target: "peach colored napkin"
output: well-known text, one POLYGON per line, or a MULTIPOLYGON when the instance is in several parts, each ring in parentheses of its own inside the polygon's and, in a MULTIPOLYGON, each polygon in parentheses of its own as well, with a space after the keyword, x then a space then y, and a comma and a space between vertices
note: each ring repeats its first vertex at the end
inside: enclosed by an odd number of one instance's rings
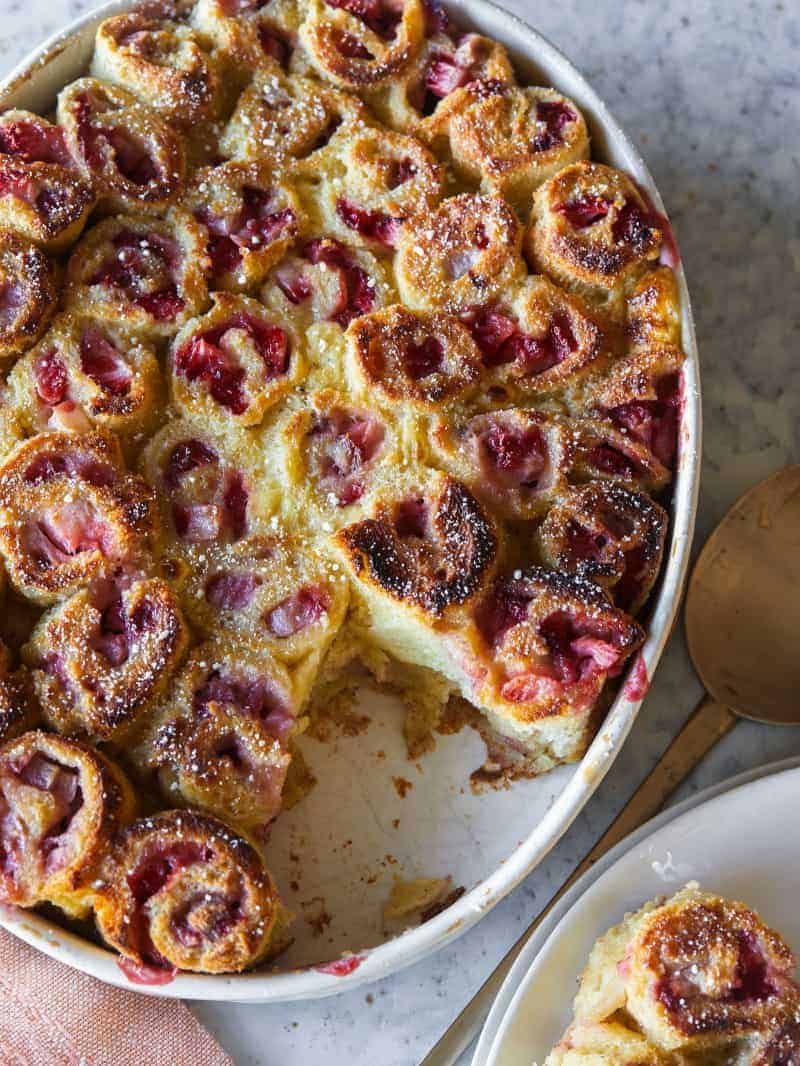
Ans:
POLYGON ((111 987, 51 959, 0 928, 0 1066, 234 1066, 231 1059, 181 1002, 173 1000, 157 999, 111 987))

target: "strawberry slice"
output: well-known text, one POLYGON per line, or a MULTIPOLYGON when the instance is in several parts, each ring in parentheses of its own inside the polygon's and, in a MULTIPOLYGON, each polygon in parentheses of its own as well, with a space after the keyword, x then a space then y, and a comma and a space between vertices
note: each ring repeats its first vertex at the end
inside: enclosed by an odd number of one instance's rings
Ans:
POLYGON ((106 391, 117 396, 123 396, 129 393, 133 374, 123 357, 98 327, 90 327, 84 330, 80 343, 81 363, 81 370, 106 391))

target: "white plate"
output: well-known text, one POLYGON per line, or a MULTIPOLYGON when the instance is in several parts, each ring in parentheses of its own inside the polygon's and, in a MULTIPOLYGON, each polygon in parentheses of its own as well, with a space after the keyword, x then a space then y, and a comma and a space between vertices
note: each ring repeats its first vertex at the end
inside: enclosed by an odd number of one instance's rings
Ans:
POLYGON ((746 774, 705 791, 657 817, 621 843, 577 882, 522 952, 501 989, 478 1044, 472 1066, 526 1066, 542 1063, 569 1023, 577 978, 597 937, 652 897, 671 894, 690 880, 698 880, 703 888, 746 902, 800 950, 800 910, 797 905, 797 887, 800 881, 800 830, 796 816, 800 790, 800 760, 792 759, 746 774))
MULTIPOLYGON (((181 974, 170 985, 141 988, 151 995, 248 1002, 312 998, 331 994, 383 977, 426 956, 472 926, 529 873, 553 847, 588 800, 612 764, 635 719, 641 700, 627 698, 623 687, 582 763, 475 798, 470 792, 467 776, 481 761, 481 747, 471 731, 439 740, 437 751, 414 766, 406 761, 395 701, 364 692, 361 703, 374 720, 367 734, 321 748, 309 741, 304 749, 320 783, 305 801, 281 817, 270 842, 268 860, 287 905, 298 913, 295 945, 274 971, 226 977, 181 974), (468 891, 442 914, 389 941, 381 928, 381 908, 396 873, 406 877, 449 875, 468 891), (314 963, 335 957, 347 948, 359 954, 358 966, 341 977, 315 968, 314 963), (394 776, 411 780, 413 788, 403 800, 391 783, 394 776), (333 916, 321 935, 314 936, 314 917, 333 916), (302 867, 292 858, 302 854, 302 867)), ((518 19, 484 0, 451 0, 445 3, 458 21, 505 43, 524 78, 536 84, 555 85, 579 104, 591 128, 595 156, 627 171, 646 189, 659 211, 664 205, 640 155, 588 83, 558 50, 518 19)), ((701 419, 696 342, 683 269, 678 274, 681 292, 683 344, 687 355, 680 452, 664 571, 654 601, 642 658, 651 678, 674 622, 687 568, 697 500, 701 419)), ((116 0, 74 22, 31 55, 0 85, 0 107, 52 108, 58 89, 86 69, 97 24, 103 18, 133 6, 126 0, 116 0)), ((41 950, 107 982, 127 985, 114 956, 35 914, 5 912, 0 923, 41 950)))

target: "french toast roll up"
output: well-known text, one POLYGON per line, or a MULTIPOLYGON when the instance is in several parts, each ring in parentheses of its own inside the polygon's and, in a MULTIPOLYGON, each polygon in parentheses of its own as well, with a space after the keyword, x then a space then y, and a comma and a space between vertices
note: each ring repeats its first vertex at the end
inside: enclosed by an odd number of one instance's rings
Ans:
POLYGON ((633 181, 623 172, 593 161, 580 161, 564 168, 539 187, 534 194, 531 221, 525 240, 525 249, 532 267, 568 289, 576 292, 617 315, 622 315, 626 290, 636 284, 646 270, 658 261, 664 241, 664 225, 633 181))
POLYGON ((188 644, 189 635, 176 594, 162 579, 135 576, 123 573, 96 582, 46 613, 36 626, 22 652, 31 674, 33 686, 49 726, 62 734, 79 736, 93 743, 119 742, 137 728, 148 708, 164 692, 188 644))
POLYGON ((480 350, 490 397, 515 399, 529 402, 559 394, 571 406, 583 406, 583 385, 594 373, 605 369, 615 348, 615 333, 607 322, 578 297, 563 290, 543 277, 527 275, 502 290, 495 299, 463 310, 458 317, 468 328, 480 350))
POLYGON ((144 216, 122 216, 106 219, 90 229, 75 247, 68 263, 64 301, 67 310, 80 310, 99 319, 110 321, 129 332, 151 341, 173 336, 190 318, 204 310, 208 302, 206 241, 202 228, 189 213, 175 210, 166 219, 151 219, 144 216))
POLYGON ((162 213, 175 203, 182 190, 186 171, 185 149, 181 137, 163 118, 140 102, 133 94, 122 88, 95 78, 83 77, 67 85, 59 94, 57 115, 68 147, 84 180, 91 184, 102 208, 108 211, 155 214, 162 213))
POLYGON ((403 227, 398 240, 395 267, 398 287, 403 300, 410 308, 458 313, 491 300, 526 273, 520 254, 522 232, 515 213, 501 197, 461 194, 444 200, 434 212, 420 215, 403 227))
POLYGON ((436 419, 432 435, 434 452, 440 462, 464 483, 495 512, 508 519, 534 519, 540 517, 556 502, 566 489, 570 455, 570 437, 568 429, 560 419, 535 410, 506 408, 485 413, 436 419))
POLYGON ((178 127, 187 129, 218 118, 222 107, 225 89, 219 60, 213 52, 205 50, 201 39, 185 21, 167 17, 168 8, 145 5, 141 8, 105 19, 98 27, 90 73, 95 77, 123 87, 178 127))
POLYGON ((143 452, 142 467, 145 478, 156 491, 161 508, 165 531, 173 544, 186 548, 192 545, 207 546, 217 543, 235 542, 245 536, 252 524, 251 499, 256 478, 247 451, 247 442, 241 440, 241 431, 233 427, 224 435, 215 434, 207 425, 188 419, 179 419, 167 425, 152 438, 143 452))
POLYGON ((343 330, 356 318, 394 302, 394 292, 383 264, 366 249, 351 246, 333 237, 314 237, 299 244, 293 252, 283 258, 270 273, 260 292, 262 302, 278 310, 292 321, 298 330, 304 331, 316 323, 332 323, 343 330))
POLYGON ((62 128, 29 111, 13 109, 0 114, 0 227, 12 229, 36 243, 48 253, 60 253, 78 238, 95 203, 92 185, 82 178, 72 157, 62 128))
POLYGON ((56 309, 58 299, 59 275, 56 266, 36 244, 17 233, 7 229, 0 229, 0 364, 5 364, 21 355, 35 343, 45 330, 56 309))
POLYGON ((412 311, 399 304, 356 319, 347 329, 346 376, 351 390, 359 400, 371 399, 379 405, 399 409, 406 406, 431 413, 475 393, 482 371, 480 353, 467 328, 455 318, 444 313, 412 311))
POLYGON ((213 307, 202 316, 187 323, 172 342, 168 363, 171 398, 175 407, 185 415, 218 427, 223 432, 231 424, 247 427, 258 425, 267 411, 290 392, 304 376, 306 362, 298 334, 289 322, 253 299, 226 293, 213 293, 213 307))
POLYGON ((788 945, 745 904, 719 897, 690 884, 669 899, 652 901, 604 934, 594 945, 573 1006, 577 1023, 602 1021, 621 1011, 635 1027, 663 1051, 712 1057, 728 1051, 728 1061, 738 1061, 736 1041, 746 1038, 764 1039, 777 1036, 775 1030, 794 1017, 798 1008, 798 989, 794 979, 795 958, 788 945))
POLYGON ((247 840, 215 818, 190 811, 170 810, 134 822, 119 835, 102 869, 103 886, 95 901, 95 915, 100 935, 136 967, 213 973, 238 972, 252 965, 267 952, 280 907, 275 887, 257 851, 247 840))
POLYGON ((359 92, 378 87, 400 73, 419 50, 426 32, 426 12, 423 0, 375 0, 367 5, 357 0, 308 0, 305 17, 299 30, 299 39, 315 72, 343 89, 359 92))
POLYGON ((586 417, 574 419, 570 426, 573 442, 572 459, 568 476, 571 483, 576 484, 598 479, 611 481, 651 494, 657 494, 671 481, 671 473, 645 443, 629 432, 625 426, 619 428, 611 419, 586 417))
POLYGON ((182 204, 206 230, 209 262, 209 288, 236 291, 246 291, 263 282, 268 272, 286 253, 296 239, 303 222, 302 210, 294 191, 287 182, 276 183, 270 166, 258 163, 229 162, 198 169, 194 174, 182 204))
POLYGON ((559 761, 569 761, 581 755, 592 732, 591 713, 608 677, 619 676, 626 662, 644 641, 644 631, 626 614, 613 606, 602 588, 582 577, 538 567, 502 574, 485 597, 473 609, 474 634, 464 631, 465 667, 473 682, 472 700, 492 713, 490 719, 501 731, 524 741, 542 740, 559 761))
POLYGON ((196 1, 190 16, 192 26, 203 39, 211 42, 222 64, 226 81, 233 79, 235 85, 246 82, 253 71, 276 62, 285 70, 290 69, 298 44, 298 32, 304 13, 302 0, 200 0, 196 1))
POLYGON ((452 92, 419 127, 420 135, 429 142, 445 144, 457 173, 463 180, 478 185, 485 191, 504 196, 526 218, 532 195, 539 186, 568 165, 587 158, 589 153, 589 136, 584 118, 575 104, 554 89, 538 87, 521 87, 506 79, 490 78, 475 80, 452 92))
POLYGON ((159 366, 152 344, 132 338, 109 321, 102 321, 76 311, 59 313, 36 346, 14 365, 8 379, 11 402, 21 423, 31 433, 53 430, 83 432, 93 427, 113 431, 125 439, 149 429, 163 400, 163 388, 159 366))
POLYGON ((220 137, 219 152, 225 159, 265 164, 277 174, 286 169, 293 160, 316 159, 318 153, 338 130, 363 120, 367 115, 359 99, 324 86, 304 76, 286 74, 277 62, 271 61, 255 72, 250 82, 240 96, 233 112, 220 137))
POLYGON ((619 607, 631 614, 636 614, 649 595, 661 566, 668 522, 666 510, 646 495, 609 481, 595 481, 565 492, 553 504, 537 532, 537 541, 542 558, 553 569, 579 574, 603 586, 619 607))
POLYGON ((135 801, 132 786, 119 768, 99 752, 78 741, 39 731, 30 731, 0 746, 0 899, 26 908, 47 901, 75 917, 84 917, 90 912, 100 867, 116 831, 135 816, 135 801))
POLYGON ((113 436, 95 433, 81 435, 54 430, 22 441, 0 465, 0 546, 11 583, 20 594, 40 604, 51 604, 74 593, 94 579, 107 576, 120 567, 148 564, 159 528, 155 497, 143 479, 125 470, 119 444, 113 436))
POLYGON ((312 205, 322 227, 331 235, 381 254, 389 254, 396 246, 404 228, 414 216, 430 214, 443 194, 443 170, 431 152, 414 137, 380 128, 372 128, 359 124, 339 128, 326 146, 307 159, 296 164, 292 172, 297 181, 300 194, 312 205))

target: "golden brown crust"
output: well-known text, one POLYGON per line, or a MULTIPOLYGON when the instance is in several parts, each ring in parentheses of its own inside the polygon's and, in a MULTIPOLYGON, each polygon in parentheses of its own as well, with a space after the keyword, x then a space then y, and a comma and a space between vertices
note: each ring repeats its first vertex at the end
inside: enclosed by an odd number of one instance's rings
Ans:
POLYGON ((398 304, 355 320, 347 330, 348 352, 348 371, 352 388, 365 395, 372 393, 394 404, 405 402, 425 411, 465 396, 477 382, 481 370, 479 353, 467 330, 457 319, 442 313, 413 312, 398 304))
POLYGON ((164 581, 154 578, 131 578, 123 574, 83 590, 42 617, 23 650, 23 658, 29 666, 35 690, 49 725, 62 734, 82 736, 93 742, 119 741, 137 726, 149 706, 164 692, 172 673, 187 647, 189 635, 174 591, 164 581))
POLYGON ((245 839, 216 819, 193 812, 172 810, 138 820, 120 834, 102 870, 104 884, 94 904, 98 928, 104 939, 130 960, 160 969, 218 973, 242 971, 266 952, 279 908, 277 893, 258 853, 245 839))
POLYGON ((635 615, 646 600, 660 570, 667 530, 668 516, 664 509, 647 496, 611 482, 591 482, 564 494, 556 500, 536 534, 543 560, 552 568, 579 574, 603 586, 618 606, 635 615))
POLYGON ((180 413, 224 427, 234 422, 242 426, 255 426, 261 422, 266 411, 284 397, 301 379, 305 370, 305 358, 298 335, 289 322, 250 298, 215 292, 213 308, 204 315, 187 323, 172 342, 168 366, 172 401, 180 413))
POLYGON ((286 181, 276 184, 271 168, 263 163, 228 162, 215 166, 201 168, 196 171, 182 204, 206 230, 210 263, 210 288, 244 291, 262 282, 272 266, 278 262, 294 242, 304 221, 302 210, 293 188, 286 181))
POLYGON ((1 845, 0 894, 5 902, 29 906, 46 900, 77 916, 85 916, 91 905, 94 880, 115 831, 134 817, 135 803, 131 786, 120 770, 103 755, 81 743, 34 730, 0 747, 0 806, 4 813, 1 845))
POLYGON ((20 110, 8 110, 0 116, 0 226, 17 231, 51 253, 60 252, 79 237, 95 201, 92 187, 77 174, 62 130, 31 112, 20 110))
POLYGON ((38 726, 41 720, 41 712, 34 698, 29 675, 24 667, 15 671, 11 670, 11 658, 8 648, 0 641, 0 744, 16 738, 38 726))
POLYGON ((420 215, 403 227, 398 243, 395 266, 400 294, 404 302, 412 308, 456 313, 491 300, 525 272, 520 255, 521 228, 514 212, 502 198, 468 194, 445 199, 433 214, 420 215))
POLYGON ((450 476, 440 474, 429 486, 399 499, 383 499, 376 504, 372 517, 341 530, 335 539, 356 579, 375 588, 385 595, 435 618, 443 616, 449 608, 469 602, 481 587, 497 556, 498 538, 492 522, 465 486, 450 476))
POLYGON ((157 517, 154 497, 142 479, 125 472, 118 443, 113 438, 96 433, 80 436, 62 432, 49 432, 23 442, 0 464, 0 545, 11 582, 20 593, 37 602, 48 604, 70 595, 87 582, 119 566, 146 558, 155 535, 157 517))
POLYGON ((428 140, 447 138, 455 169, 463 179, 479 182, 485 190, 504 196, 526 215, 532 193, 545 181, 569 164, 588 157, 589 139, 585 120, 574 103, 553 89, 534 87, 521 88, 506 79, 475 80, 452 93, 420 127, 421 134, 428 140))
POLYGON ((162 381, 153 346, 129 338, 111 322, 102 322, 76 311, 58 314, 47 332, 35 347, 16 363, 8 379, 10 400, 21 422, 29 432, 36 433, 49 429, 86 430, 92 425, 127 436, 149 429, 162 398, 162 381))
POLYGON ((97 29, 91 72, 95 77, 119 85, 133 93, 176 125, 187 128, 214 119, 219 114, 223 93, 219 65, 214 56, 204 50, 198 37, 187 24, 156 15, 153 6, 106 18, 97 29))
POLYGON ((86 77, 77 80, 63 89, 58 98, 58 117, 70 151, 85 179, 92 184, 102 206, 108 210, 153 213, 161 213, 176 201, 183 184, 186 168, 184 147, 180 138, 161 117, 140 103, 133 94, 113 84, 86 77))
POLYGON ((478 704, 523 723, 559 717, 585 722, 608 677, 618 676, 627 660, 644 641, 644 632, 638 624, 613 605, 599 586, 577 575, 535 567, 501 576, 473 613, 478 638, 470 653, 476 657, 468 670, 475 680, 475 699, 478 704))
POLYGON ((20 355, 34 344, 45 330, 55 310, 57 298, 57 276, 55 266, 34 243, 11 231, 0 229, 0 352, 0 361, 6 361, 20 355))
POLYGON ((434 447, 442 463, 494 511, 506 519, 531 519, 541 516, 564 493, 571 454, 569 432, 561 420, 534 410, 508 408, 469 417, 437 420, 432 436, 434 447))
POLYGON ((677 280, 673 270, 666 266, 660 266, 644 274, 634 286, 626 298, 626 321, 625 332, 632 349, 668 347, 679 348, 681 343, 681 318, 677 280))
POLYGON ((598 163, 585 161, 566 167, 540 187, 534 195, 532 220, 526 239, 526 252, 533 268, 548 275, 568 289, 579 292, 602 305, 614 309, 623 296, 623 286, 635 283, 644 270, 659 257, 664 236, 662 220, 656 217, 634 182, 622 172, 598 163))
POLYGON ((363 90, 378 86, 400 72, 419 48, 425 32, 425 11, 422 0, 402 0, 396 5, 385 2, 376 4, 366 16, 361 14, 363 8, 354 0, 340 5, 320 0, 309 0, 308 11, 300 30, 300 40, 315 70, 343 89, 363 90))
POLYGON ((68 310, 79 310, 115 324, 147 339, 172 336, 192 317, 207 306, 208 296, 205 275, 208 269, 204 234, 198 223, 186 212, 173 210, 167 219, 154 219, 138 216, 110 218, 91 228, 75 248, 68 263, 64 302, 68 310))

